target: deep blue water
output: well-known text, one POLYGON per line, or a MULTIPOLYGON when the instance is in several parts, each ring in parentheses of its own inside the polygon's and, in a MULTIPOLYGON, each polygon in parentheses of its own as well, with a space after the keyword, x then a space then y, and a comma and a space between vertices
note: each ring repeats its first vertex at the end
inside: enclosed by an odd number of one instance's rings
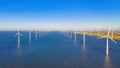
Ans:
POLYGON ((60 32, 55 31, 42 35, 38 36, 36 40, 35 36, 35 32, 32 32, 32 39, 30 43, 29 38, 29 36, 27 31, 22 31, 23 36, 21 36, 21 42, 20 47, 18 47, 17 42, 17 36, 15 36, 16 32, 17 31, 0 31, 0 68, 119 68, 120 66, 120 41, 118 40, 116 40, 117 44, 114 44, 110 39, 109 42, 109 56, 107 57, 105 56, 106 44, 106 39, 97 39, 97 37, 90 36, 86 36, 86 44, 84 48, 82 41, 83 43, 82 35, 77 35, 77 42, 74 42, 74 36, 73 34, 72 38, 68 37, 60 32))

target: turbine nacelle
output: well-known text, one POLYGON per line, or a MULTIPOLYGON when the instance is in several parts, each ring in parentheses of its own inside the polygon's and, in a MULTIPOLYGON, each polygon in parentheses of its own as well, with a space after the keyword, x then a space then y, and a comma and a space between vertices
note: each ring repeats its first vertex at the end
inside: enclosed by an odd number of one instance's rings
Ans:
POLYGON ((19 28, 17 32, 15 35, 15 36, 18 35, 24 35, 19 32, 19 28))

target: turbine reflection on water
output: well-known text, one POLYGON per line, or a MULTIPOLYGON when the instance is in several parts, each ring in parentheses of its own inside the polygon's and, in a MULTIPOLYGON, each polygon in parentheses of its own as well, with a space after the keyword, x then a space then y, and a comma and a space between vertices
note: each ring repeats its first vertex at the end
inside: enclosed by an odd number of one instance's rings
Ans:
POLYGON ((106 55, 105 58, 105 63, 104 68, 111 68, 110 64, 110 60, 108 55, 106 55))

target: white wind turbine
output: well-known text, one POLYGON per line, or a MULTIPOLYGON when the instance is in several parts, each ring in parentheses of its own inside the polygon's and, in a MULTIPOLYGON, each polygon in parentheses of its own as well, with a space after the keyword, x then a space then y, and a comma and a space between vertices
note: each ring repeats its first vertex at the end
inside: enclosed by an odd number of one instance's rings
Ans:
POLYGON ((39 39, 41 36, 41 32, 39 30, 39 39))
POLYGON ((107 35, 99 38, 106 38, 106 54, 108 57, 109 53, 108 47, 109 49, 108 45, 109 47, 109 40, 108 42, 109 38, 111 40, 116 44, 118 43, 113 39, 110 37, 110 30, 109 28, 107 35))
POLYGON ((70 32, 68 32, 68 36, 70 39, 70 32))
POLYGON ((69 36, 69 32, 67 30, 66 35, 68 38, 69 36))
POLYGON ((31 31, 29 31, 29 42, 31 42, 31 31))
POLYGON ((44 36, 44 32, 42 30, 41 35, 44 36))
POLYGON ((100 36, 100 33, 98 31, 98 36, 100 36))
POLYGON ((70 30, 70 38, 72 38, 72 32, 70 30))
POLYGON ((74 31, 74 41, 76 42, 77 41, 76 36, 76 31, 74 31))
POLYGON ((37 31, 35 31, 35 37, 37 41, 37 31))
POLYGON ((18 36, 18 47, 20 44, 20 36, 23 35, 19 32, 19 28, 16 35, 18 36))
POLYGON ((71 38, 70 35, 71 37, 71 32, 69 30, 68 35, 68 37, 71 38))
POLYGON ((83 34, 83 44, 85 47, 86 36, 86 32, 82 32, 83 34))
POLYGON ((86 36, 87 32, 81 30, 81 32, 83 35, 83 46, 87 45, 86 44, 86 36))
POLYGON ((67 30, 66 32, 66 36, 69 37, 68 34, 67 30))

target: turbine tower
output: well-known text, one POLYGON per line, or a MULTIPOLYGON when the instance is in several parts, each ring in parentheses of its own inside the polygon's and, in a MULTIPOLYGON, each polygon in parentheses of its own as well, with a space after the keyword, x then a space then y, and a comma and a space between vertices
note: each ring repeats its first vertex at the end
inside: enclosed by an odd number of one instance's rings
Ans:
POLYGON ((41 36, 41 32, 39 30, 39 39, 41 36))
POLYGON ((100 36, 100 33, 98 31, 98 36, 100 36))
POLYGON ((35 37, 37 41, 37 31, 35 31, 35 37))
POLYGON ((31 31, 29 31, 29 42, 31 42, 31 31))
POLYGON ((113 39, 110 37, 110 29, 109 29, 106 36, 100 37, 101 38, 106 38, 106 56, 110 55, 109 54, 109 38, 111 40, 116 44, 118 43, 113 39))
POLYGON ((86 45, 85 40, 86 42, 86 34, 88 33, 81 31, 83 35, 83 45, 85 46, 86 45))
POLYGON ((83 33, 83 45, 85 45, 85 39, 86 33, 83 33))
POLYGON ((23 35, 19 32, 19 28, 18 31, 16 35, 18 36, 18 46, 20 46, 20 36, 23 35))
POLYGON ((41 35, 44 36, 44 32, 42 30, 41 35))
POLYGON ((72 38, 72 32, 70 30, 70 38, 72 38))
POLYGON ((76 42, 77 41, 76 36, 76 30, 74 33, 74 41, 76 42))

